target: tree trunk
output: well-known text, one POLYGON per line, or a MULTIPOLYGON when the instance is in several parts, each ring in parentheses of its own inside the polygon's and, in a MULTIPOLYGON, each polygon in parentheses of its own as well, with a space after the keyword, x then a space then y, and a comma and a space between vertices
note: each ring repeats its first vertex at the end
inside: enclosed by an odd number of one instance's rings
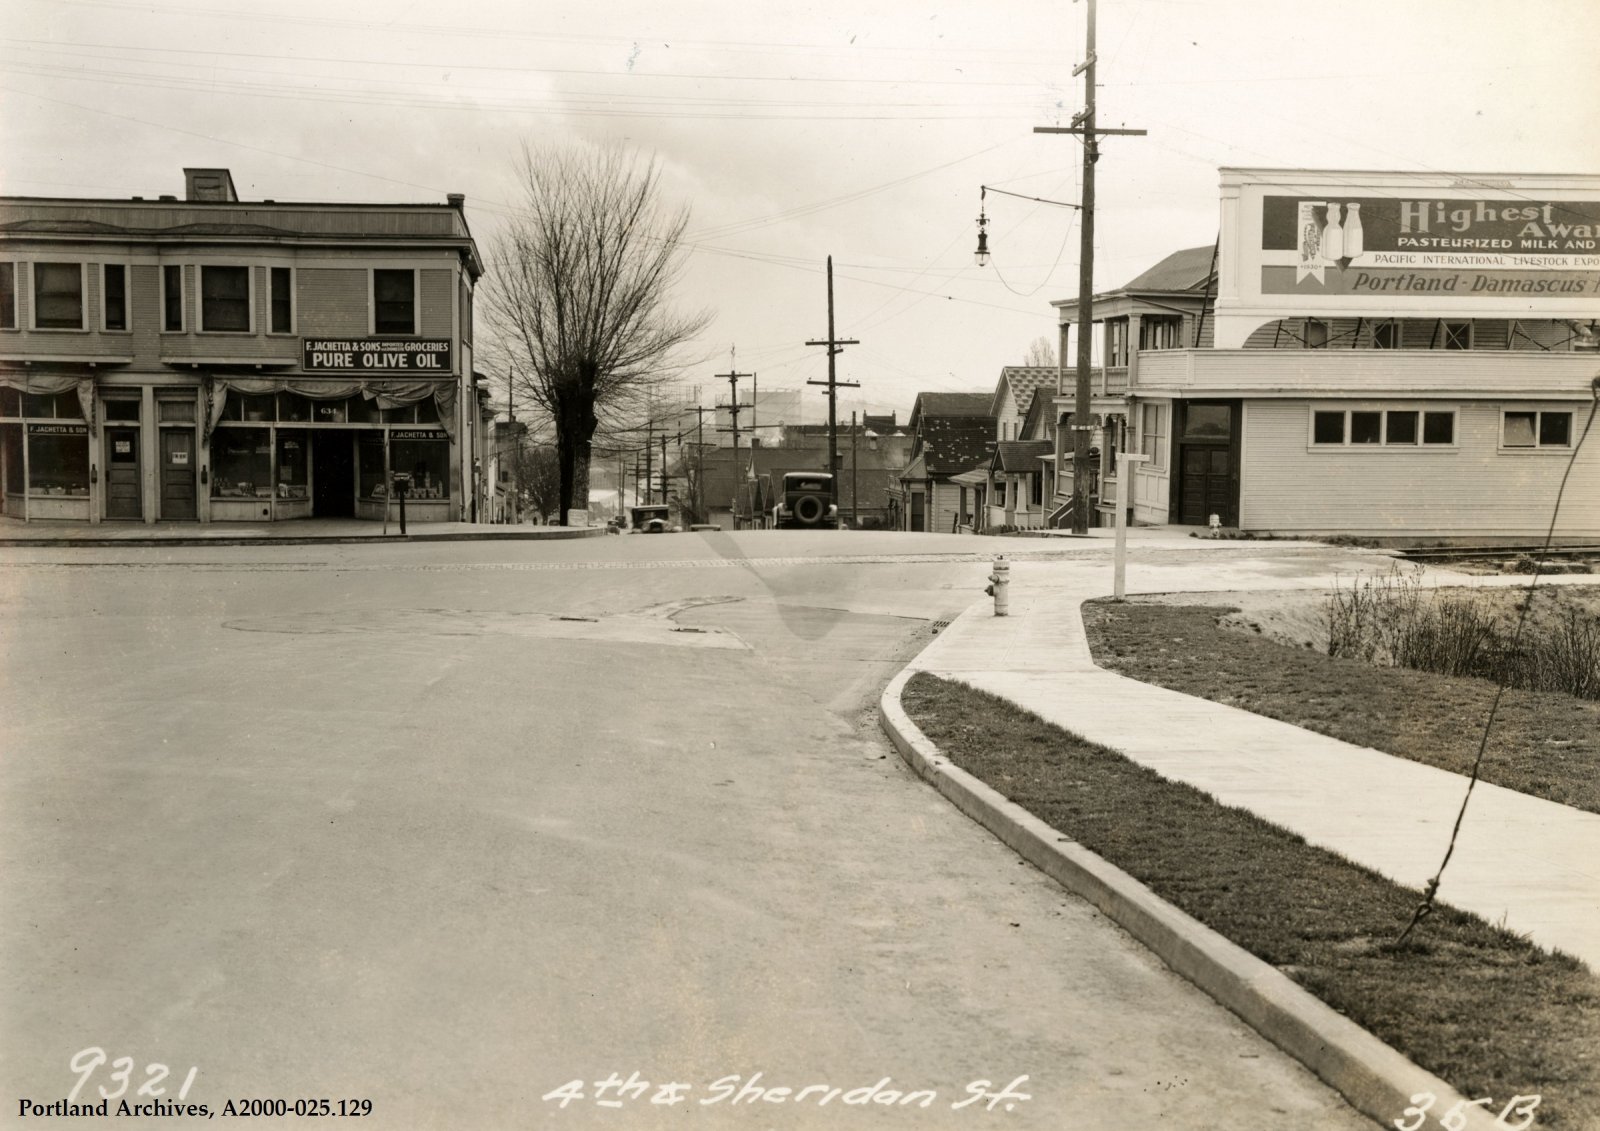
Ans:
POLYGON ((559 523, 564 526, 569 523, 569 510, 576 509, 587 511, 589 498, 591 440, 599 424, 591 403, 577 406, 561 415, 557 421, 557 443, 560 479, 559 498, 559 523))

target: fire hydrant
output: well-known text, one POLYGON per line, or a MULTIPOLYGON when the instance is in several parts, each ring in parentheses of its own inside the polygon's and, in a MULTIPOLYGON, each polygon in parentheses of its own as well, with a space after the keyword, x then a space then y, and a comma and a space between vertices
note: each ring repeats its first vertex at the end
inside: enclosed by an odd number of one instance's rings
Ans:
POLYGON ((1010 563, 1006 561, 1002 555, 995 560, 986 593, 994 598, 994 616, 1008 616, 1009 598, 1009 575, 1010 563))

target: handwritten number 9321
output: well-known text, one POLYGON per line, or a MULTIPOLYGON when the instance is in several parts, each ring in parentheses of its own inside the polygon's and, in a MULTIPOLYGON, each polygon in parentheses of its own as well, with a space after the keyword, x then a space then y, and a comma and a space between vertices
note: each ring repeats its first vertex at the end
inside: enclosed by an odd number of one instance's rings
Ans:
MULTIPOLYGON (((80 1077, 68 1096, 68 1103, 75 1103, 80 1092, 109 1057, 101 1047, 90 1047, 77 1052, 69 1062, 69 1068, 80 1077)), ((136 1065, 133 1058, 124 1056, 111 1061, 110 1083, 114 1085, 114 1090, 108 1090, 106 1085, 100 1084, 97 1089, 101 1099, 112 1100, 121 1098, 130 1086, 136 1065)), ((162 1097, 167 1090, 162 1085, 171 1072, 165 1064, 151 1063, 144 1067, 144 1079, 135 1092, 135 1096, 162 1097)), ((184 1100, 197 1075, 197 1067, 191 1067, 176 1095, 178 1100, 184 1100)))
MULTIPOLYGON (((1526 1131, 1533 1123, 1535 1110, 1541 1102, 1540 1095, 1516 1095, 1504 1106, 1496 1120, 1496 1126, 1511 1131, 1526 1131), (1513 1122, 1513 1117, 1521 1118, 1513 1122)), ((1420 1131, 1426 1120, 1427 1114, 1437 1101, 1435 1094, 1423 1092, 1410 1096, 1411 1106, 1392 1124, 1400 1131, 1420 1131)), ((1473 1108, 1489 1108, 1494 1102, 1489 1096, 1473 1100, 1460 1100, 1436 1119, 1446 1131, 1464 1131, 1467 1125, 1466 1112, 1473 1108)))

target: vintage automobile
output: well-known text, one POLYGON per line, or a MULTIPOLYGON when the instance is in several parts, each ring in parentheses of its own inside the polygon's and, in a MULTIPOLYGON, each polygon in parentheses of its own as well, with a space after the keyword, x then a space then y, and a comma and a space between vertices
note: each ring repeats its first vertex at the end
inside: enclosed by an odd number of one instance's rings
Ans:
POLYGON ((825 528, 838 526, 838 511, 833 501, 833 476, 824 472, 786 472, 782 477, 781 494, 773 510, 773 528, 825 528))
POLYGON ((630 509, 632 529, 634 533, 664 533, 677 529, 671 524, 669 508, 666 504, 637 505, 630 509))

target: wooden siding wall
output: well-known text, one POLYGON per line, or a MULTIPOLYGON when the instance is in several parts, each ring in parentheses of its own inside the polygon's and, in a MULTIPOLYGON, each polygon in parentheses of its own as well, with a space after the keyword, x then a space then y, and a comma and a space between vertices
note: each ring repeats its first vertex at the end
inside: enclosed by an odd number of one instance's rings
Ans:
POLYGON ((930 520, 929 531, 936 533, 949 533, 953 531, 960 506, 960 486, 952 483, 934 482, 931 486, 927 507, 930 520))
POLYGON ((417 303, 416 330, 419 336, 434 337, 450 337, 453 326, 453 272, 447 269, 425 269, 420 272, 420 282, 417 303))
MULTIPOLYGON (((1499 452, 1501 402, 1470 402, 1457 405, 1457 446, 1437 449, 1380 447, 1312 449, 1308 438, 1311 401, 1247 401, 1244 407, 1240 527, 1253 530, 1337 532, 1350 534, 1543 535, 1570 451, 1499 452)), ((1568 482, 1557 535, 1600 537, 1600 447, 1592 435, 1568 482)), ((1585 402, 1540 405, 1546 411, 1570 409, 1574 412, 1573 437, 1575 441, 1590 406, 1585 402)), ((1441 407, 1441 402, 1372 402, 1372 407, 1441 407)))
POLYGON ((365 336, 370 330, 369 299, 369 272, 364 267, 345 268, 301 268, 296 271, 297 329, 302 336, 365 336))

